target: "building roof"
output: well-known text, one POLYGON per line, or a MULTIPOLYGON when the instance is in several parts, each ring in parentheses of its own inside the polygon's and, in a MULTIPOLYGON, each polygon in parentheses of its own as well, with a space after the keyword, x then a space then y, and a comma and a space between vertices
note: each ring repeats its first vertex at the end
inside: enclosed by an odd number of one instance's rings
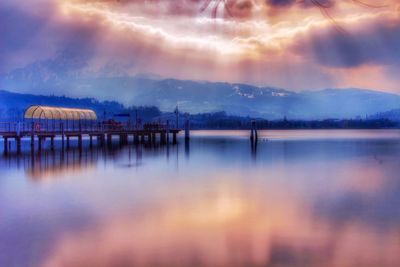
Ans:
POLYGON ((97 120, 96 114, 93 110, 87 109, 68 108, 56 107, 42 106, 37 105, 28 107, 24 114, 24 118, 29 119, 47 119, 68 120, 97 120))

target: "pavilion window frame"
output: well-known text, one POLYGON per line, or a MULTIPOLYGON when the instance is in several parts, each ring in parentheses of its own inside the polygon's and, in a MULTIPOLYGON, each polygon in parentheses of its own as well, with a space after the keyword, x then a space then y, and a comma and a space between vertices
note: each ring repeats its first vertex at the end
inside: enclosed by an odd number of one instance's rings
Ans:
POLYGON ((46 131, 49 131, 49 119, 51 122, 53 131, 57 130, 56 129, 56 120, 60 121, 59 122, 59 126, 60 130, 62 124, 63 129, 69 130, 69 121, 72 121, 72 130, 75 130, 75 125, 77 121, 80 130, 82 127, 82 120, 84 123, 83 127, 86 127, 89 121, 93 122, 97 121, 97 117, 96 112, 90 109, 70 108, 47 106, 37 105, 33 105, 24 110, 24 120, 28 119, 32 124, 32 129, 35 122, 38 122, 40 126, 43 126, 43 120, 45 120, 46 131), (64 123, 66 124, 66 128, 64 127, 64 123))

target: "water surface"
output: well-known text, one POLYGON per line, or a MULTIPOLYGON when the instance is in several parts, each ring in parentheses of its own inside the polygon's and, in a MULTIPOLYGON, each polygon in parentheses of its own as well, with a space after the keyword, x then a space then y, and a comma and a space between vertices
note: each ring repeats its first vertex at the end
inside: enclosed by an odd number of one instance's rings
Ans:
POLYGON ((0 266, 172 266, 176 267, 215 266, 316 266, 321 267, 400 266, 400 131, 390 130, 368 131, 265 131, 260 134, 260 141, 256 147, 250 145, 247 131, 196 131, 188 145, 181 139, 178 145, 148 147, 131 145, 120 148, 116 143, 113 149, 92 148, 51 151, 46 150, 32 155, 26 147, 22 156, 12 155, 0 157, 0 266))

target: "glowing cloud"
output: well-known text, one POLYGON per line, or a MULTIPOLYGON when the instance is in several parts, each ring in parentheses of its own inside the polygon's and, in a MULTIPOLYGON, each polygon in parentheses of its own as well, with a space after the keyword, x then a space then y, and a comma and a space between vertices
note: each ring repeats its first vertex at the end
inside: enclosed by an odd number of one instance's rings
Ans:
POLYGON ((2 9, 8 14, 16 14, 23 21, 29 22, 35 35, 15 38, 10 32, 19 25, 12 22, 10 16, 0 17, 0 23, 9 28, 6 33, 7 41, 0 45, 1 64, 0 71, 8 71, 42 59, 54 58, 66 52, 84 60, 83 68, 90 73, 111 65, 129 74, 148 72, 175 78, 238 82, 284 87, 295 90, 316 89, 327 87, 353 87, 361 84, 356 82, 362 80, 366 68, 381 70, 373 75, 380 81, 379 87, 372 81, 362 83, 363 87, 397 92, 398 77, 392 74, 399 70, 400 55, 398 51, 400 26, 399 6, 396 0, 388 0, 379 5, 366 1, 308 0, 304 1, 290 0, 135 0, 59 0, 49 5, 48 0, 36 1, 34 10, 32 1, 27 1, 24 5, 8 0, 2 9), (44 13, 32 11, 46 9, 44 13), (353 79, 347 78, 349 72, 353 79), (15 42, 22 44, 16 47, 15 42))

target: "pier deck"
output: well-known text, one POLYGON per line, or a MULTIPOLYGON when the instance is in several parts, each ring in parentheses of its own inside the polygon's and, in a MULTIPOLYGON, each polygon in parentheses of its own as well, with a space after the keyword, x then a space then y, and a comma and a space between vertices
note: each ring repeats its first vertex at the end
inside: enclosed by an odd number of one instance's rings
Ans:
POLYGON ((21 152, 21 138, 30 138, 31 142, 31 150, 35 151, 35 140, 38 140, 38 150, 41 150, 43 141, 50 140, 51 144, 51 149, 55 149, 54 142, 55 137, 61 137, 62 142, 62 147, 70 148, 70 138, 78 138, 78 147, 82 148, 82 141, 83 137, 89 137, 91 147, 93 144, 93 139, 96 139, 99 145, 112 145, 114 135, 119 138, 119 142, 122 144, 128 143, 128 139, 131 135, 135 143, 146 143, 154 144, 158 142, 161 144, 168 144, 172 134, 172 143, 177 144, 177 135, 181 130, 167 127, 145 128, 140 129, 129 125, 120 125, 117 127, 101 123, 86 125, 81 124, 73 127, 66 127, 61 123, 48 125, 32 123, 17 123, 9 122, 7 123, 0 123, 0 136, 4 141, 4 153, 8 153, 10 148, 10 141, 15 140, 17 152, 21 152))

